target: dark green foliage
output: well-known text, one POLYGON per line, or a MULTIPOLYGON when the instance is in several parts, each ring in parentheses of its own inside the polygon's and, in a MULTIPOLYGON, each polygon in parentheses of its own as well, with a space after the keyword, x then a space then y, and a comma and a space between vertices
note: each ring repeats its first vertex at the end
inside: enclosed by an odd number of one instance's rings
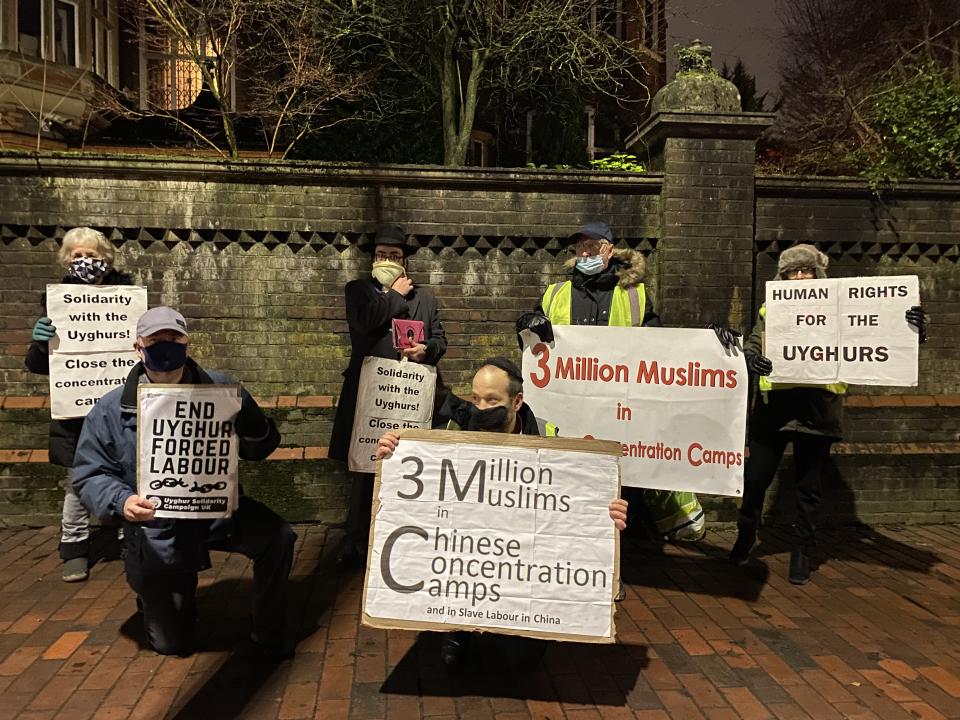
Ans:
POLYGON ((855 154, 855 160, 862 171, 869 176, 878 180, 900 177, 960 178, 960 83, 944 71, 930 65, 918 67, 914 74, 905 80, 891 80, 879 88, 873 106, 874 125, 880 137, 880 142, 874 147, 868 147, 855 154))

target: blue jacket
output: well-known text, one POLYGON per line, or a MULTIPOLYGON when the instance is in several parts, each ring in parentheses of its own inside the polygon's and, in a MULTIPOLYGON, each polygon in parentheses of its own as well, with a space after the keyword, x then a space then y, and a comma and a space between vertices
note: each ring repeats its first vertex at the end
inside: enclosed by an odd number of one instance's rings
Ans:
MULTIPOLYGON (((72 482, 84 506, 99 517, 123 519, 123 506, 128 497, 136 494, 137 416, 137 387, 144 372, 142 362, 132 369, 123 387, 112 390, 101 398, 86 417, 75 454, 72 482)), ((128 572, 139 570, 146 573, 197 570, 209 566, 206 541, 225 521, 157 519, 147 523, 130 523, 124 520, 128 572)), ((273 421, 268 418, 246 390, 242 390, 242 407, 235 424, 239 435, 239 456, 246 460, 263 460, 279 445, 280 436, 273 421)), ((194 384, 230 384, 236 381, 221 373, 205 371, 189 358, 184 382, 194 384)))

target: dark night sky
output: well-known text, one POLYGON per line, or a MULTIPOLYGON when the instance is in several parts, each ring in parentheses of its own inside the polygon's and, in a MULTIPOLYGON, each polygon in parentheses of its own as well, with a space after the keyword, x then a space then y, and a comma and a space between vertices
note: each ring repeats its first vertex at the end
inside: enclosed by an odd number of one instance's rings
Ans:
POLYGON ((679 43, 687 44, 696 37, 713 46, 714 66, 719 70, 725 61, 732 67, 740 56, 748 71, 756 76, 758 92, 771 91, 771 97, 776 95, 779 78, 778 69, 782 28, 776 13, 777 0, 666 0, 668 19, 667 41, 668 57, 668 79, 672 78, 674 70, 673 45, 679 43))

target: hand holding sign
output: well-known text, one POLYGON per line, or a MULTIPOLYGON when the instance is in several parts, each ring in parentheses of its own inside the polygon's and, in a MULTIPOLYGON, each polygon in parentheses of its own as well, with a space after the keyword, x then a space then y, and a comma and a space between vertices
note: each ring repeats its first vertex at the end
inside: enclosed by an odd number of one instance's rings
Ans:
POLYGON ((156 505, 151 501, 138 495, 130 495, 124 503, 123 510, 123 517, 130 522, 147 522, 153 520, 156 514, 156 505))

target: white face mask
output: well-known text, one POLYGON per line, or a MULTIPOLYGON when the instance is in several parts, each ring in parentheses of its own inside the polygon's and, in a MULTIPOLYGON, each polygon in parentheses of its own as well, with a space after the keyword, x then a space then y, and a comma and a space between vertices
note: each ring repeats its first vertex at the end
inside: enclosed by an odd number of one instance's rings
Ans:
POLYGON ((401 264, 394 261, 378 261, 373 263, 372 268, 372 277, 376 280, 385 288, 390 288, 398 278, 405 274, 405 268, 401 264))

